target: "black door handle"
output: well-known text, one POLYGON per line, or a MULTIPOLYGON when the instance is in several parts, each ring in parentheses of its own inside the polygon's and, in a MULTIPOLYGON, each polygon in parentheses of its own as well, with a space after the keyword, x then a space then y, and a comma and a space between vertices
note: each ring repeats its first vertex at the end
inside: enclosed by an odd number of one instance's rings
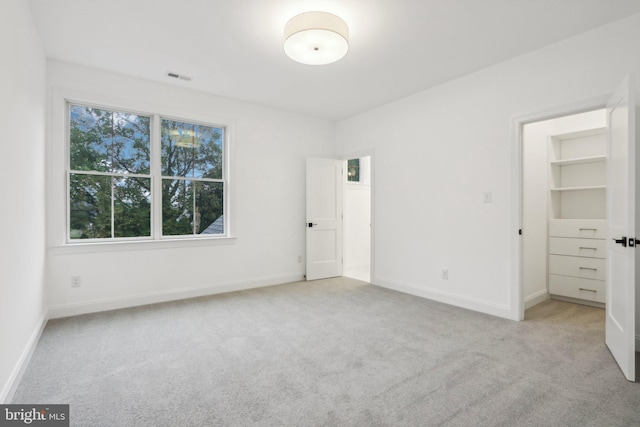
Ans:
POLYGON ((614 243, 620 244, 624 247, 627 247, 627 239, 624 235, 621 239, 617 239, 613 238, 613 240, 616 242, 614 243))

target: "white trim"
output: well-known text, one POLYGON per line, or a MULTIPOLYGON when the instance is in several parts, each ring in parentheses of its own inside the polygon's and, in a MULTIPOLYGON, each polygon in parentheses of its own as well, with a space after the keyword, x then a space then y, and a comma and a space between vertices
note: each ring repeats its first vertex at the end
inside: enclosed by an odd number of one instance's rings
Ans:
POLYGON ((381 278, 377 278, 371 283, 375 285, 394 290, 408 294, 444 303, 458 307, 475 311, 507 319, 511 319, 511 308, 507 305, 501 305, 478 299, 445 292, 439 290, 421 287, 411 284, 401 283, 381 278))
POLYGON ((352 266, 347 270, 343 271, 343 275, 347 275, 347 273, 362 271, 364 270, 369 271, 370 267, 370 265, 368 264, 359 264, 361 265, 352 266))
POLYGON ((22 353, 10 375, 0 394, 0 403, 10 403, 19 385, 29 363, 48 320, 48 315, 47 311, 44 311, 41 316, 36 327, 32 333, 22 353))
POLYGON ((51 319, 104 311, 172 301, 249 289, 258 288, 304 280, 302 274, 289 274, 291 275, 273 277, 247 281, 233 281, 206 285, 202 286, 145 293, 122 297, 53 306, 49 307, 49 318, 51 319))
POLYGON ((522 237, 521 233, 522 227, 522 218, 523 214, 522 207, 522 174, 523 168, 522 161, 523 127, 525 122, 525 118, 514 118, 511 123, 512 144, 512 186, 511 190, 512 208, 511 235, 512 233, 511 252, 512 256, 511 261, 512 269, 511 274, 512 278, 511 297, 511 312, 509 317, 513 320, 520 321, 524 320, 524 315, 525 305, 523 300, 522 277, 522 237))
POLYGON ((144 240, 137 239, 127 240, 93 242, 81 242, 55 246, 48 248, 56 255, 78 254, 93 253, 110 252, 159 249, 182 248, 193 247, 227 245, 235 244, 237 237, 210 237, 201 235, 186 238, 183 236, 168 237, 161 240, 148 239, 144 240))
POLYGON ((523 297, 522 282, 522 264, 521 260, 522 254, 522 239, 518 232, 522 227, 522 146, 523 128, 525 124, 571 115, 604 108, 609 97, 607 94, 590 99, 581 101, 550 109, 516 116, 511 118, 512 182, 511 192, 512 200, 512 216, 511 225, 512 229, 511 254, 511 305, 509 318, 519 321, 524 319, 525 302, 523 297))
POLYGON ((162 168, 161 155, 161 120, 157 119, 158 116, 155 115, 151 117, 151 123, 150 136, 151 140, 150 149, 150 162, 151 184, 151 233, 150 240, 154 237, 162 236, 162 183, 161 172, 162 168), (159 140, 159 144, 152 143, 159 140))
POLYGON ((524 309, 526 310, 532 307, 549 299, 549 295, 546 289, 544 289, 525 298, 524 303, 524 309))
POLYGON ((583 305, 601 309, 605 309, 607 307, 604 303, 593 301, 586 300, 575 298, 558 295, 549 294, 549 298, 552 300, 567 302, 575 304, 583 305))

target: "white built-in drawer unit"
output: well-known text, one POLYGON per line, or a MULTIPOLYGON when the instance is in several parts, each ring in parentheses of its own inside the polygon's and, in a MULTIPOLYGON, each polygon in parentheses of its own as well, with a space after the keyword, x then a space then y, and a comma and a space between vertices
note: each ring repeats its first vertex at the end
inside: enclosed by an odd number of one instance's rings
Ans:
POLYGON ((599 280, 605 280, 606 278, 605 270, 606 266, 606 261, 603 259, 582 257, 555 255, 549 255, 549 273, 552 274, 599 280))
POLYGON ((605 303, 606 257, 606 220, 587 220, 555 219, 549 222, 549 294, 600 303, 605 303))
POLYGON ((549 286, 552 290, 552 294, 595 302, 605 303, 605 281, 598 280, 594 280, 549 274, 549 286))
POLYGON ((566 255, 579 257, 600 258, 604 259, 606 256, 606 240, 553 237, 549 237, 549 254, 556 255, 566 255))
POLYGON ((606 239, 606 220, 600 219, 550 219, 549 224, 549 236, 593 239, 606 239))

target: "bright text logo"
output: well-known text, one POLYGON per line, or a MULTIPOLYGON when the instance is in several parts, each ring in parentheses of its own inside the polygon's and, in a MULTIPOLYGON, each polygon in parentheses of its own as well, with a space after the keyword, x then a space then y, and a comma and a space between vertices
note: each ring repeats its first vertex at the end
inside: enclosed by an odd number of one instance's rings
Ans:
POLYGON ((9 405, 0 405, 0 427, 19 426, 31 425, 41 427, 69 427, 69 405, 29 405, 11 404, 9 405))

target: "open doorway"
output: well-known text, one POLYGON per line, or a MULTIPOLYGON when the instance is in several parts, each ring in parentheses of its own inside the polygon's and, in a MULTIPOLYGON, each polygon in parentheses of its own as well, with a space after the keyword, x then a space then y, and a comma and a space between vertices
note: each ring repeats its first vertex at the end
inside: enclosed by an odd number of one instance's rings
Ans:
POLYGON ((522 292, 525 310, 551 299, 603 308, 605 303, 606 225, 606 110, 600 109, 591 111, 526 124, 523 129, 522 150, 522 292))
POLYGON ((344 257, 343 275, 349 277, 367 282, 371 282, 371 222, 372 156, 367 156, 350 158, 345 161, 344 168, 345 172, 344 177, 344 257))
POLYGON ((537 307, 559 296, 572 303, 599 305, 605 308, 605 343, 626 379, 634 381, 638 337, 635 333, 640 316, 636 317, 637 284, 635 280, 640 252, 635 251, 636 232, 639 222, 635 212, 640 192, 635 180, 637 167, 636 110, 631 81, 627 75, 611 95, 598 101, 594 100, 574 105, 571 117, 561 111, 516 119, 514 129, 518 144, 514 154, 516 176, 515 181, 517 222, 514 257, 514 291, 512 295, 514 319, 521 320, 525 318, 525 307, 537 307), (564 117, 570 119, 606 106, 604 127, 591 125, 587 128, 557 131, 546 136, 547 165, 536 169, 546 172, 545 201, 544 208, 547 212, 546 233, 535 232, 528 220, 532 215, 527 180, 531 177, 524 169, 535 169, 524 163, 528 161, 524 144, 526 128, 548 119, 564 117), (541 257, 546 269, 535 263, 533 268, 546 277, 546 288, 533 293, 529 285, 540 286, 543 282, 539 280, 531 281, 529 262, 534 249, 529 245, 536 238, 538 246, 546 250, 546 257, 541 257), (573 143, 584 138, 585 142, 573 143))
POLYGON ((522 246, 521 271, 524 320, 544 331, 559 329, 576 331, 583 338, 579 344, 584 351, 602 346, 606 323, 605 315, 606 290, 607 166, 607 109, 596 110, 528 123, 522 128, 522 246))

